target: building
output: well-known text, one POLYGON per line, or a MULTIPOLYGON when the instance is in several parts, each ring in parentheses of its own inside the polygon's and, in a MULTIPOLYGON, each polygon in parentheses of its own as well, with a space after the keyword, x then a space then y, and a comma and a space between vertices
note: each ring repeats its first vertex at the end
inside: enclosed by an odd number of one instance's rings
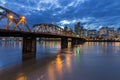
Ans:
POLYGON ((99 38, 104 38, 105 40, 108 36, 108 27, 102 27, 99 31, 99 38))
POLYGON ((66 26, 65 25, 64 30, 66 33, 64 34, 69 34, 73 32, 72 29, 66 26))
POLYGON ((82 37, 84 32, 83 33, 84 30, 83 25, 82 27, 79 21, 75 26, 75 29, 74 29, 77 36, 78 36, 82 37))
POLYGON ((120 28, 117 29, 117 34, 116 34, 118 39, 120 40, 120 28))
POLYGON ((108 39, 114 39, 115 37, 115 32, 114 27, 110 27, 112 28, 108 28, 108 39))
POLYGON ((96 30, 88 30, 88 38, 97 38, 98 36, 98 31, 96 30))
POLYGON ((80 22, 79 22, 75 25, 74 30, 77 36, 80 36, 80 22))
POLYGON ((84 38, 87 38, 88 36, 88 30, 86 29, 82 29, 81 32, 80 36, 84 38))
POLYGON ((115 37, 115 32, 114 27, 102 27, 99 31, 99 38, 106 39, 114 39, 115 37))

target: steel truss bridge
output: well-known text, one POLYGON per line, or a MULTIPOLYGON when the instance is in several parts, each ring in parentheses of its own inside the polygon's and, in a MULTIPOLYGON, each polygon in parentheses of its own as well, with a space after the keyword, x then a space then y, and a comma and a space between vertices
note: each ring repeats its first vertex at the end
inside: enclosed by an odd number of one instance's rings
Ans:
POLYGON ((5 37, 23 37, 23 53, 32 52, 36 53, 36 39, 37 37, 50 38, 61 38, 61 47, 65 48, 67 47, 68 39, 69 38, 71 38, 72 42, 72 44, 77 44, 83 41, 85 41, 85 39, 83 38, 77 37, 74 32, 65 30, 62 28, 56 25, 52 24, 40 23, 42 24, 35 24, 31 27, 30 28, 26 20, 25 16, 22 16, 8 9, 1 6, 0 7, 0 36, 5 37))

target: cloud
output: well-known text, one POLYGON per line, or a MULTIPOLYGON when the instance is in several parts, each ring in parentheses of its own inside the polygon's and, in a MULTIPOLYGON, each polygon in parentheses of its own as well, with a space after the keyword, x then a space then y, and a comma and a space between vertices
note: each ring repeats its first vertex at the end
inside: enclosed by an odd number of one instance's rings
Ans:
POLYGON ((96 19, 93 17, 87 17, 85 18, 79 19, 67 20, 63 20, 57 23, 59 24, 66 25, 70 24, 74 24, 78 22, 84 23, 88 23, 96 19))
POLYGON ((0 5, 5 7, 13 11, 22 15, 25 15, 27 19, 29 24, 32 26, 32 24, 37 23, 53 23, 60 25, 70 25, 73 29, 73 27, 77 22, 81 22, 81 24, 87 28, 98 28, 102 26, 115 26, 116 28, 120 25, 119 20, 120 22, 120 17, 119 12, 120 14, 120 7, 119 9, 120 3, 120 1, 118 0, 0 0, 0 5))
POLYGON ((0 3, 4 5, 5 4, 6 4, 5 0, 1 0, 0 3))

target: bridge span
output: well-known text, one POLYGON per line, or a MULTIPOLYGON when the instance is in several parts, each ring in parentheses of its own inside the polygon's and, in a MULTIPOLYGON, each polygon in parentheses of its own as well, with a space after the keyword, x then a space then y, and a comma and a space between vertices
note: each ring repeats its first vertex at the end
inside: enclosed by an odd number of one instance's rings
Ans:
POLYGON ((73 31, 71 30, 69 30, 69 31, 62 28, 56 25, 52 24, 40 23, 42 24, 35 24, 30 28, 24 16, 22 16, 8 9, 1 6, 0 7, 0 23, 5 25, 2 25, 0 31, 0 36, 3 37, 23 37, 23 46, 22 50, 24 54, 29 53, 36 53, 36 38, 61 38, 61 48, 67 48, 68 46, 68 38, 72 39, 71 40, 72 45, 79 44, 81 42, 85 41, 85 39, 83 38, 77 37, 73 31), (6 22, 3 21, 7 20, 6 21, 6 22))

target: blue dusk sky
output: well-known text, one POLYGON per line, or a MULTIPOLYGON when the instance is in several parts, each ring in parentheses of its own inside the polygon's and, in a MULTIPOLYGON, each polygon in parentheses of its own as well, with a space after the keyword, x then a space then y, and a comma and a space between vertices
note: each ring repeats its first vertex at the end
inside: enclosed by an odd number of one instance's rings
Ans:
POLYGON ((58 25, 62 27, 62 26, 66 25, 71 27, 73 30, 74 25, 78 22, 82 22, 81 23, 85 28, 94 29, 98 29, 103 26, 108 26, 118 28, 120 25, 120 0, 0 0, 0 5, 9 9, 21 15, 27 16, 26 17, 27 21, 31 27, 33 24, 44 23, 53 23, 58 25))

